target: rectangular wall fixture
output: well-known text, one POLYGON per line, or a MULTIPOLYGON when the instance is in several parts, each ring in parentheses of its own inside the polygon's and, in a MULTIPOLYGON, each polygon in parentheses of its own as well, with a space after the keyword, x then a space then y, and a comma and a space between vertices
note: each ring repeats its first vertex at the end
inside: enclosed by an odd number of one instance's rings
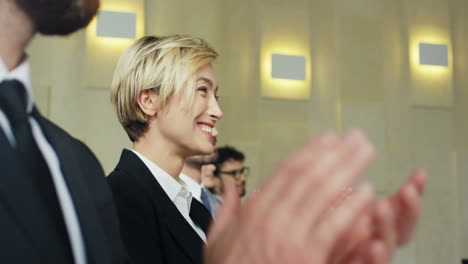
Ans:
POLYGON ((97 17, 97 36, 102 37, 108 37, 123 38, 136 39, 136 13, 121 12, 105 11, 100 11, 97 17))
POLYGON ((419 43, 419 55, 420 61, 418 62, 422 65, 428 65, 443 66, 448 67, 449 63, 448 54, 448 45, 433 44, 423 43, 419 43))
POLYGON ((306 60, 305 56, 296 56, 277 54, 272 54, 272 78, 284 79, 301 80, 306 80, 306 60))

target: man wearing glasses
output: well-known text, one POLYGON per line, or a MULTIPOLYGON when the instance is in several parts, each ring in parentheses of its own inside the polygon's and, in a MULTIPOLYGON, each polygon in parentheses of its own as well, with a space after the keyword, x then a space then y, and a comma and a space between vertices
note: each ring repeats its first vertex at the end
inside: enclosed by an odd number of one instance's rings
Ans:
POLYGON ((229 146, 225 146, 217 149, 218 154, 218 158, 215 162, 216 170, 215 172, 216 176, 220 177, 223 186, 226 184, 234 184, 240 197, 243 197, 246 193, 246 180, 249 173, 249 167, 244 166, 244 162, 245 158, 244 154, 240 152, 234 148, 229 146))

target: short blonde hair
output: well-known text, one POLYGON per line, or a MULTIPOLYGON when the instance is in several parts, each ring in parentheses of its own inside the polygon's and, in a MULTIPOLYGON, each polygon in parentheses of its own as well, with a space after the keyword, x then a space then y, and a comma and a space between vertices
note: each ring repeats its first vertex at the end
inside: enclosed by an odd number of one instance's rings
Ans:
POLYGON ((163 37, 147 36, 138 40, 127 49, 120 58, 116 67, 111 89, 111 101, 121 124, 127 133, 131 141, 135 141, 148 130, 148 121, 146 116, 137 104, 137 97, 143 90, 151 89, 158 94, 158 109, 162 109, 172 95, 185 94, 186 103, 190 106, 192 101, 196 82, 196 73, 198 69, 210 63, 217 58, 218 54, 205 40, 188 36, 178 35, 172 35, 163 37))

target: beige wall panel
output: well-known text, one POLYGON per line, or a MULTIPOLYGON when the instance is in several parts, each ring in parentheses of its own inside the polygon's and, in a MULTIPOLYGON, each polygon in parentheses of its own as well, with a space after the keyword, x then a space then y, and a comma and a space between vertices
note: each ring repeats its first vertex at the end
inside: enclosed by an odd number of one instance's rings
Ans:
POLYGON ((411 145, 413 165, 426 168, 429 175, 429 184, 426 190, 424 201, 424 211, 415 242, 415 252, 418 263, 456 263, 460 261, 458 235, 459 230, 458 199, 458 189, 454 166, 453 137, 453 121, 451 112, 425 109, 413 109, 412 114, 413 122, 411 126, 411 145))
POLYGON ((97 156, 106 173, 106 175, 112 171, 116 166, 123 148, 132 148, 132 144, 124 130, 118 121, 110 102, 109 92, 105 89, 87 89, 84 97, 87 102, 87 107, 82 110, 85 112, 84 124, 85 136, 84 140, 87 144, 97 156))
POLYGON ((47 86, 35 85, 33 88, 35 103, 40 112, 43 116, 48 117, 50 116, 50 108, 51 86, 47 86))
POLYGON ((340 92, 341 74, 339 70, 339 39, 340 37, 336 30, 339 28, 339 20, 336 18, 339 11, 339 5, 334 1, 311 1, 309 11, 309 24, 311 28, 310 40, 311 42, 312 65, 313 73, 312 86, 313 92, 311 98, 309 120, 310 134, 317 134, 324 130, 335 129, 341 129, 341 116, 340 92))
POLYGON ((385 46, 384 37, 386 33, 385 26, 385 22, 389 16, 386 11, 385 5, 387 1, 360 0, 356 1, 340 0, 338 9, 339 15, 339 31, 338 29, 340 64, 340 82, 341 96, 342 100, 367 101, 383 101, 384 87, 384 62, 385 46))
POLYGON ((84 35, 82 31, 65 38, 54 38, 52 47, 54 51, 52 56, 48 60, 51 66, 49 69, 52 74, 52 82, 50 87, 49 108, 49 117, 55 122, 61 126, 74 136, 83 139, 83 113, 87 105, 82 96, 83 75, 82 68, 84 49, 84 35))
POLYGON ((55 42, 57 38, 47 37, 42 36, 38 34, 29 45, 26 52, 31 56, 29 56, 31 68, 31 81, 35 84, 44 86, 48 86, 52 84, 53 77, 52 79, 53 73, 49 70, 52 66, 52 59, 56 51, 55 42))
POLYGON ((353 16, 346 16, 341 18, 340 37, 341 48, 340 49, 341 61, 340 65, 341 81, 341 94, 343 100, 368 101, 383 101, 384 93, 384 77, 384 51, 383 34, 385 34, 383 24, 381 18, 373 18, 353 16))
POLYGON ((213 0, 202 0, 198 1, 184 0, 159 1, 153 0, 146 0, 147 6, 147 15, 146 22, 148 34, 162 35, 175 34, 189 34, 198 37, 202 37, 216 47, 219 43, 219 9, 220 2, 213 0))
POLYGON ((453 0, 450 11, 452 24, 454 47, 454 65, 455 103, 454 113, 455 119, 456 146, 457 154, 457 170, 459 178, 460 205, 461 225, 461 256, 468 260, 468 196, 466 191, 468 187, 468 122, 467 118, 468 110, 468 83, 468 51, 467 45, 468 39, 468 35, 466 31, 466 26, 468 23, 468 18, 466 15, 468 12, 468 6, 466 1, 460 0, 453 0))
POLYGON ((308 4, 310 4, 311 1, 305 0, 291 0, 287 1, 277 0, 255 0, 257 3, 264 4, 271 6, 274 6, 280 8, 307 8, 308 4))

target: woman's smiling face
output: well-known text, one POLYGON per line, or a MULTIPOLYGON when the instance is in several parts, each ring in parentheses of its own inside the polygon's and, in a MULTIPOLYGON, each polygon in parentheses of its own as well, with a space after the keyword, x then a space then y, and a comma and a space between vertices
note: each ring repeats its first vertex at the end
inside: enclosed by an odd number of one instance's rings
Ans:
POLYGON ((217 96, 218 86, 213 68, 211 64, 207 64, 199 69, 196 74, 196 82, 192 107, 187 107, 185 98, 183 94, 173 96, 169 99, 167 104, 157 115, 154 120, 157 133, 169 142, 174 151, 184 156, 201 155, 211 154, 215 148, 214 138, 218 135, 215 125, 216 121, 222 118, 223 114, 217 102, 217 96))

